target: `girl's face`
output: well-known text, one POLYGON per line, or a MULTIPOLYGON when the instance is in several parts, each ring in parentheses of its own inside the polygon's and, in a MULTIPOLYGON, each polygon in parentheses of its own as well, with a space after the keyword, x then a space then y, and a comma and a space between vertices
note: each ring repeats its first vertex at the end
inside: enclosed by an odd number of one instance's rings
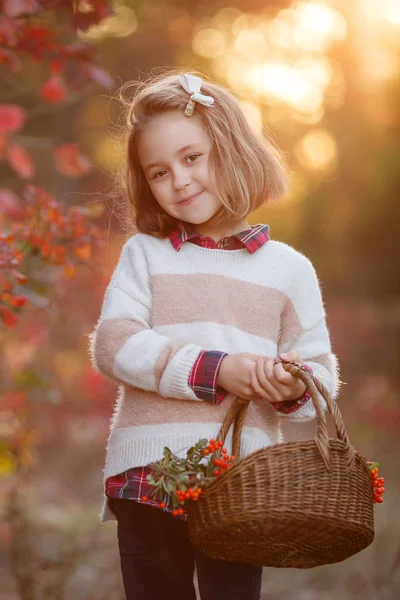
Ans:
POLYGON ((179 111, 172 111, 155 117, 139 136, 137 150, 139 160, 147 181, 154 196, 163 209, 172 217, 194 224, 204 223, 211 219, 221 206, 221 202, 213 192, 215 188, 211 180, 209 172, 209 156, 212 146, 212 142, 204 130, 201 118, 196 112, 189 118, 179 111))

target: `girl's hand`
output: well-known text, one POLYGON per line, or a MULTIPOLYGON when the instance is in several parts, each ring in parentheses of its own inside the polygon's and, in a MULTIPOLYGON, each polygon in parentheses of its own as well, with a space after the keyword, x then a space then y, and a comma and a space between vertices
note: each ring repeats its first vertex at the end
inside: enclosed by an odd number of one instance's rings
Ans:
MULTIPOLYGON (((306 390, 306 385, 298 378, 292 375, 284 369, 281 363, 275 363, 275 358, 266 357, 257 360, 255 370, 251 372, 251 385, 260 397, 272 403, 290 400, 295 400, 303 396, 306 390)), ((304 364, 297 352, 289 352, 280 357, 285 361, 292 361, 304 364)))
POLYGON ((219 371, 218 379, 218 383, 222 388, 238 397, 251 401, 260 399, 260 395, 256 393, 251 384, 251 375, 255 370, 257 359, 262 359, 265 357, 248 352, 243 352, 226 356, 222 361, 219 371))

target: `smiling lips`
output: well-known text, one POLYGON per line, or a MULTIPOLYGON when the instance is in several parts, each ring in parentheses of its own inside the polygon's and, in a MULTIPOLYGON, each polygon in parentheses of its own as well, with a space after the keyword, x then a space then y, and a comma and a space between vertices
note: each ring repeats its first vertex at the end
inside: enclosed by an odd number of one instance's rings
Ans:
POLYGON ((202 192, 197 193, 183 200, 178 202, 178 204, 181 204, 188 203, 192 200, 196 199, 202 192))

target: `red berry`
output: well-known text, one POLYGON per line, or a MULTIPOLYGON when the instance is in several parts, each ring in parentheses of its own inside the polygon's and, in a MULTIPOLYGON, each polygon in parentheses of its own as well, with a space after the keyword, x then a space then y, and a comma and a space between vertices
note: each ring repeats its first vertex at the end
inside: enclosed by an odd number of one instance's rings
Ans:
POLYGON ((146 502, 148 501, 148 497, 146 496, 142 496, 141 500, 143 501, 141 502, 146 502))
POLYGON ((166 503, 162 502, 160 504, 160 508, 162 508, 162 509, 166 507, 166 503))

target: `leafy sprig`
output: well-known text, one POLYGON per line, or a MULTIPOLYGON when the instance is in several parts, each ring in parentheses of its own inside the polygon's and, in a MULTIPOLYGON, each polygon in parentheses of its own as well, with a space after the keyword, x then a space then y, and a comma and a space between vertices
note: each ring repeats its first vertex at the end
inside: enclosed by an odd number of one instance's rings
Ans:
POLYGON ((214 440, 201 439, 187 451, 186 457, 181 458, 168 447, 164 447, 163 458, 151 464, 150 469, 151 473, 147 478, 148 483, 152 486, 151 496, 155 498, 167 495, 172 498, 173 508, 175 509, 185 501, 190 499, 197 500, 203 489, 207 485, 228 468, 235 458, 227 455, 226 449, 222 447, 222 442, 218 443, 214 440))

